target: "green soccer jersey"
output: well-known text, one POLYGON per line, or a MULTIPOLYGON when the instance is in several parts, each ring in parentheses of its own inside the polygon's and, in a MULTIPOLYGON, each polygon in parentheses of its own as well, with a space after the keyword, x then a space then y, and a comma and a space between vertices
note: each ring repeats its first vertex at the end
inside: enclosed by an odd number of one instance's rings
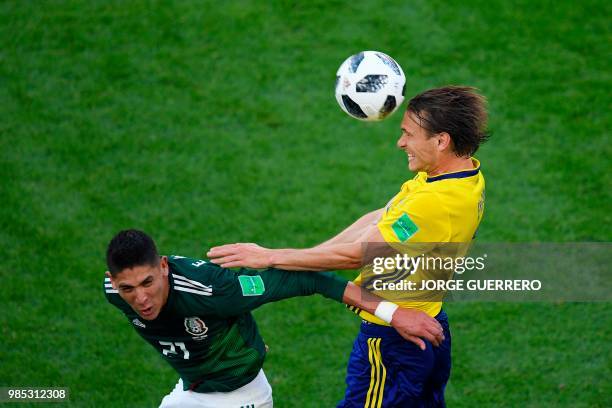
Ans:
POLYGON ((272 269, 261 271, 245 269, 233 271, 205 261, 170 255, 169 260, 169 293, 167 301, 157 318, 151 321, 143 319, 127 304, 111 286, 109 278, 105 279, 105 293, 108 301, 121 310, 138 333, 157 350, 168 363, 179 373, 185 388, 200 392, 228 392, 241 387, 253 380, 262 367, 265 355, 265 346, 250 311, 263 304, 292 297, 312 295, 316 293, 341 302, 347 281, 332 275, 308 272, 294 272, 272 269))

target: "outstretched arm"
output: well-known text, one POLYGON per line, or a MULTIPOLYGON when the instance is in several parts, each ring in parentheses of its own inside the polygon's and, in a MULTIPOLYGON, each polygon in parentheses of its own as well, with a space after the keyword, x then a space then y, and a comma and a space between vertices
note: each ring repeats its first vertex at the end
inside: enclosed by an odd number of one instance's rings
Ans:
POLYGON ((372 294, 354 284, 332 274, 312 273, 307 274, 275 269, 257 271, 244 269, 237 273, 220 268, 215 293, 215 299, 203 298, 203 308, 220 316, 235 316, 252 310, 264 304, 298 296, 306 296, 318 293, 333 300, 357 307, 379 317, 394 327, 400 335, 424 349, 425 344, 422 338, 426 339, 436 346, 443 340, 442 328, 438 322, 421 311, 410 309, 403 309, 372 294))
POLYGON ((245 267, 258 268, 275 267, 288 270, 307 271, 316 271, 346 269, 356 269, 363 265, 364 243, 385 242, 376 225, 368 220, 361 225, 353 229, 349 228, 331 240, 313 248, 301 249, 273 249, 265 248, 253 243, 246 243, 230 244, 212 248, 206 255, 211 261, 224 267, 245 267), (345 243, 341 241, 350 236, 353 241, 345 243), (360 230, 360 236, 355 234, 356 230, 360 230))

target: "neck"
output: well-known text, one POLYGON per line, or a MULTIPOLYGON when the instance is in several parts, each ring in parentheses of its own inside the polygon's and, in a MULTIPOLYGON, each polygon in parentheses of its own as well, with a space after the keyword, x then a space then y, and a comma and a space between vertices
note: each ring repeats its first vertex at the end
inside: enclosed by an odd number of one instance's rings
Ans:
POLYGON ((442 161, 433 169, 427 172, 428 176, 436 176, 441 174, 473 169, 474 167, 471 157, 458 157, 453 155, 453 157, 451 157, 446 160, 442 161))
POLYGON ((165 279, 165 284, 163 296, 162 309, 166 304, 168 299, 169 293, 169 289, 170 285, 169 280, 169 276, 166 276, 165 279))

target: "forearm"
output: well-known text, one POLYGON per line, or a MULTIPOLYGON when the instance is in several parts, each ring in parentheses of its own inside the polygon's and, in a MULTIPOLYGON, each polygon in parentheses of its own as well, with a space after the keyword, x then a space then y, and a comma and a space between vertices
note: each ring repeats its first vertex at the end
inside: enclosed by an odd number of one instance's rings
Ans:
POLYGON ((376 309, 384 299, 372 294, 366 290, 351 282, 349 282, 344 292, 342 302, 350 306, 354 306, 367 312, 373 315, 375 314, 376 309))
POLYGON ((315 248, 321 248, 330 245, 344 243, 351 243, 356 241, 368 228, 379 220, 383 209, 379 209, 364 215, 344 230, 332 238, 316 246, 315 248))
POLYGON ((278 249, 270 250, 270 265, 276 268, 299 271, 304 271, 308 270, 315 271, 332 270, 355 269, 360 267, 362 262, 362 245, 359 243, 351 244, 337 244, 311 248, 307 249, 278 249))
POLYGON ((243 267, 258 268, 274 267, 289 270, 304 270, 317 271, 339 269, 356 269, 363 265, 364 253, 364 245, 375 242, 385 242, 375 224, 368 224, 354 241, 347 243, 331 243, 307 249, 273 249, 265 248, 253 243, 242 243, 230 244, 212 248, 206 253, 211 261, 225 268, 243 267))

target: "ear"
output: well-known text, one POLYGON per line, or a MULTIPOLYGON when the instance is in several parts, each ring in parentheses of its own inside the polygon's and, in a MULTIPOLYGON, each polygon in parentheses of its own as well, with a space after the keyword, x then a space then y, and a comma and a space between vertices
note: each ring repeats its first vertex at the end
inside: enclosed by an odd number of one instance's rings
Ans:
POLYGON ((167 256, 162 256, 160 259, 160 264, 162 271, 163 276, 168 276, 169 272, 169 269, 168 260, 167 256))
POLYGON ((112 287, 116 290, 116 285, 113 279, 113 277, 108 270, 107 272, 106 270, 105 275, 105 276, 109 278, 111 282, 112 287))
POLYGON ((451 147, 452 141, 451 137, 450 136, 447 132, 442 132, 437 135, 438 137, 438 146, 437 146, 439 151, 443 151, 448 149, 451 147))

